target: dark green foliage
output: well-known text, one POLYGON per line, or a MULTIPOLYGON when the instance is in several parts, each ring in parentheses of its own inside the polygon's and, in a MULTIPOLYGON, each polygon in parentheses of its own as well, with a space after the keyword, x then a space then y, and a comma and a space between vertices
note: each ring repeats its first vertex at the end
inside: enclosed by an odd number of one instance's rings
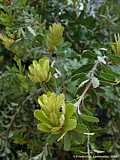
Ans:
POLYGON ((65 0, 30 0, 1 0, 0 3, 0 159, 7 160, 66 160, 75 155, 88 155, 89 148, 91 151, 90 155, 114 155, 119 156, 120 150, 120 100, 120 55, 115 55, 110 45, 114 42, 114 33, 120 33, 120 4, 116 1, 111 0, 109 1, 106 0, 101 3, 97 4, 97 1, 91 3, 87 1, 81 0, 76 1, 72 0, 69 1, 65 0), (78 120, 76 128, 72 126, 68 122, 68 128, 74 128, 66 133, 61 135, 61 131, 59 134, 45 133, 38 130, 37 127, 38 122, 34 115, 34 111, 42 108, 38 103, 38 97, 49 92, 62 93, 65 95, 65 102, 75 104, 76 113, 70 116, 78 120), (50 70, 51 76, 49 80, 41 83, 35 83, 28 78, 29 67, 34 60, 38 60, 44 56, 48 57, 50 64, 50 70), (48 42, 48 36, 50 31, 49 26, 54 23, 61 23, 64 28, 64 33, 63 37, 54 48, 51 52, 49 49, 48 42), (90 10, 90 6, 93 11, 90 10))

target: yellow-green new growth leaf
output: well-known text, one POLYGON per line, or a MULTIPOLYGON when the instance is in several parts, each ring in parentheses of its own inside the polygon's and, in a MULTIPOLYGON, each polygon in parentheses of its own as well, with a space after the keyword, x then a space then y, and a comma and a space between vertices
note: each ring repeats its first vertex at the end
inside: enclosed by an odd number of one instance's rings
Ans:
POLYGON ((53 23, 55 24, 51 24, 53 25, 49 27, 49 32, 47 37, 47 41, 48 49, 50 52, 54 51, 59 45, 63 39, 63 35, 64 27, 59 23, 53 23))
POLYGON ((75 115, 74 116, 75 110, 75 106, 74 108, 73 104, 69 103, 67 104, 66 105, 66 113, 65 117, 66 119, 64 125, 64 132, 66 132, 74 129, 75 127, 76 129, 77 121, 75 115))
POLYGON ((63 135, 67 133, 67 132, 76 128, 77 123, 75 115, 74 116, 75 110, 74 105, 70 104, 65 104, 65 98, 63 94, 57 95, 54 93, 49 92, 46 94, 44 94, 38 98, 38 102, 40 105, 41 109, 34 112, 34 116, 38 119, 39 122, 38 129, 44 132, 48 132, 50 133, 57 134, 61 133, 63 135))
POLYGON ((11 50, 11 48, 10 48, 14 42, 15 41, 11 38, 9 38, 5 35, 1 33, 0 34, 0 40, 1 40, 3 44, 6 48, 11 50))
POLYGON ((65 107, 64 96, 63 94, 57 95, 54 93, 49 93, 49 92, 46 94, 44 94, 38 98, 38 103, 40 104, 42 112, 43 110, 44 112, 48 117, 49 119, 49 121, 53 126, 58 127, 56 126, 61 126, 60 124, 60 120, 63 113, 64 116, 65 112, 65 107), (60 108, 63 111, 61 112, 60 113, 60 108))
POLYGON ((118 34, 116 35, 115 33, 115 41, 116 42, 112 43, 111 47, 115 55, 116 55, 120 56, 120 35, 118 34))
POLYGON ((33 60, 33 62, 29 67, 29 73, 28 75, 31 80, 36 83, 39 82, 39 83, 46 82, 50 79, 50 76, 51 74, 49 70, 50 70, 49 63, 49 59, 46 57, 42 57, 44 58, 39 59, 39 61, 35 60, 33 60))

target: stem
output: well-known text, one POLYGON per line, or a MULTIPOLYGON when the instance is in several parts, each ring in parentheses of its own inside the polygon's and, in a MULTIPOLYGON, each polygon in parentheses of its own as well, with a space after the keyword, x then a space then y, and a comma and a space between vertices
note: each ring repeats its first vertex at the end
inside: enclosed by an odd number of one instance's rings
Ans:
POLYGON ((91 84, 91 80, 88 84, 80 97, 80 100, 79 98, 78 103, 79 103, 77 109, 79 116, 81 114, 80 110, 81 104, 84 99, 85 96, 87 92, 91 86, 92 82, 91 84))
POLYGON ((91 160, 90 149, 90 135, 88 133, 88 136, 87 147, 88 159, 89 160, 91 160))
POLYGON ((97 60, 96 61, 93 67, 88 74, 89 80, 89 82, 85 88, 85 89, 79 99, 77 103, 77 110, 79 115, 81 115, 80 108, 82 101, 83 101, 86 94, 90 87, 91 87, 92 83, 92 79, 94 76, 97 68, 100 62, 97 60))

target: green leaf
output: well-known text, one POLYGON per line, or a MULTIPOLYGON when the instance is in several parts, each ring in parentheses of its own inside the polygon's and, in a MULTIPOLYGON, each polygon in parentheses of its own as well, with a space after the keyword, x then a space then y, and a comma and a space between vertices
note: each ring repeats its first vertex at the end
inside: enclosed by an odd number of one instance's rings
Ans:
MULTIPOLYGON (((73 70, 72 75, 78 74, 80 72, 83 74, 84 73, 90 72, 88 71, 91 70, 92 66, 93 68, 93 64, 89 63, 89 64, 84 65, 79 68, 75 70, 73 70)), ((83 76, 84 75, 82 75, 82 76, 83 76)))
POLYGON ((67 132, 76 128, 77 124, 77 120, 75 119, 67 119, 65 122, 64 127, 64 131, 67 132))
POLYGON ((44 114, 46 113, 41 110, 36 110, 34 113, 35 118, 42 122, 49 123, 50 122, 46 114, 44 114))
POLYGON ((21 8, 26 6, 27 0, 18 0, 20 1, 16 0, 14 1, 14 5, 17 7, 20 7, 21 8))
POLYGON ((75 108, 73 104, 71 103, 66 103, 66 114, 65 115, 66 119, 70 118, 73 114, 74 112, 75 114, 75 108))
POLYGON ((80 133, 84 133, 88 131, 88 129, 86 125, 82 123, 79 123, 76 128, 75 131, 79 132, 80 133))
POLYGON ((74 75, 71 77, 71 81, 72 79, 73 81, 79 79, 79 78, 84 80, 85 78, 86 80, 86 74, 84 73, 78 73, 74 75))
POLYGON ((64 136, 64 149, 65 151, 69 151, 71 148, 71 135, 67 134, 64 136))
POLYGON ((95 123, 95 122, 98 123, 99 121, 99 119, 95 117, 83 114, 81 114, 80 117, 84 120, 88 122, 95 123))
POLYGON ((66 112, 65 117, 64 130, 66 132, 75 128, 76 128, 77 122, 75 115, 74 117, 75 109, 75 108, 73 104, 69 103, 67 104, 66 105, 66 112))
POLYGON ((113 70, 109 67, 107 67, 103 69, 100 74, 100 78, 103 80, 110 81, 114 82, 116 78, 118 78, 120 75, 118 73, 111 71, 113 70))
POLYGON ((120 64, 120 56, 116 56, 110 55, 110 58, 114 64, 120 64))
POLYGON ((38 126, 37 126, 40 131, 46 132, 50 132, 50 131, 52 128, 52 126, 46 123, 39 123, 38 126))

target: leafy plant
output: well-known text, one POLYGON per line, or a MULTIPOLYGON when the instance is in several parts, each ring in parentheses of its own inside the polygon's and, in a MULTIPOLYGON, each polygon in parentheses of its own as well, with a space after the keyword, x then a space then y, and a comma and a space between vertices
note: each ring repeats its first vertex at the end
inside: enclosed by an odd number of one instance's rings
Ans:
POLYGON ((120 76, 119 37, 120 30, 119 25, 119 4, 115 1, 85 1, 81 0, 77 1, 64 1, 50 0, 39 1, 33 0, 29 1, 25 0, 0 1, 0 27, 1 31, 0 36, 0 158, 9 160, 24 159, 29 160, 44 159, 49 160, 58 159, 63 160, 72 159, 75 155, 80 156, 81 155, 86 156, 90 159, 99 156, 103 156, 112 155, 119 158, 120 144, 120 127, 119 123, 120 113, 119 105, 120 105, 119 99, 120 91, 119 87, 120 81, 120 76), (115 43, 114 39, 115 34, 115 43))
POLYGON ((45 94, 38 98, 38 103, 40 104, 41 108, 40 110, 35 111, 34 115, 40 122, 38 126, 38 130, 39 129, 42 131, 55 134, 61 133, 62 134, 66 134, 68 131, 73 129, 76 128, 77 121, 76 120, 75 116, 73 116, 74 112, 75 114, 74 105, 70 104, 65 104, 64 97, 64 95, 63 94, 57 95, 54 94, 56 93, 50 93, 48 92, 46 96, 45 94))
POLYGON ((32 65, 29 66, 29 72, 30 72, 28 76, 29 76, 29 77, 32 81, 41 83, 42 82, 48 81, 50 79, 49 66, 49 61, 47 57, 43 57, 45 58, 41 58, 38 63, 36 60, 34 60, 32 65))

